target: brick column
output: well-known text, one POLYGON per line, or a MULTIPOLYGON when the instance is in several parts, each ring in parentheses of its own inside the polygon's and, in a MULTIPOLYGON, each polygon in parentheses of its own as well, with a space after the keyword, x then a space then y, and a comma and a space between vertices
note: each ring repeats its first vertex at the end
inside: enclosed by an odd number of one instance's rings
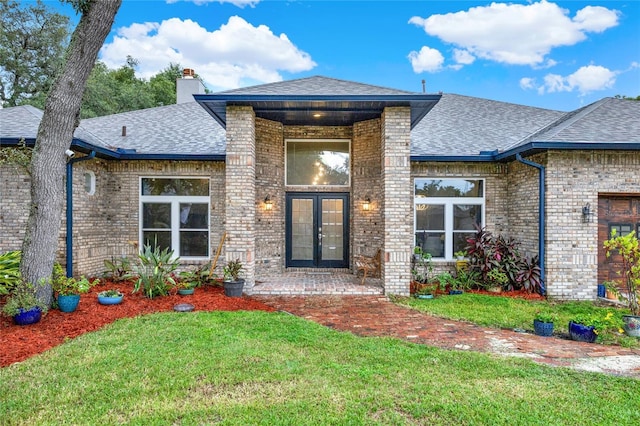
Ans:
POLYGON ((406 107, 386 107, 382 115, 382 133, 381 137, 382 149, 383 214, 384 232, 384 255, 382 269, 382 276, 386 294, 409 295, 411 275, 410 262, 414 242, 413 229, 413 195, 410 171, 410 109, 406 107))
POLYGON ((255 249, 256 191, 255 168, 255 115, 251 106, 228 106, 227 111, 226 142, 225 205, 226 232, 225 257, 226 261, 240 259, 244 266, 245 290, 251 290, 255 281, 255 249))

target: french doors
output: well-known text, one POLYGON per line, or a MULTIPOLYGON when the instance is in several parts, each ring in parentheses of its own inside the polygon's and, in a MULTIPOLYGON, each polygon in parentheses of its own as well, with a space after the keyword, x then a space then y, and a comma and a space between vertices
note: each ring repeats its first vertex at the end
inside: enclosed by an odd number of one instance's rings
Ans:
POLYGON ((348 268, 349 226, 349 217, 348 193, 289 193, 286 197, 286 267, 348 268))

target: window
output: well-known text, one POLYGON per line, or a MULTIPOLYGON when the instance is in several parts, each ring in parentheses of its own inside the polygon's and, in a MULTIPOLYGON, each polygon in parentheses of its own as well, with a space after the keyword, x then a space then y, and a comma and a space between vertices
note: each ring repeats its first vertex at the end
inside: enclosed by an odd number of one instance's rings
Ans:
POLYGON ((209 179, 197 178, 141 178, 141 228, 140 235, 141 245, 152 245, 156 244, 163 249, 167 247, 173 250, 176 256, 187 258, 209 258, 209 212, 210 208, 209 179))
POLYGON ((287 140, 286 145, 286 185, 315 186, 348 186, 350 182, 350 140, 287 140))
POLYGON ((629 234, 635 229, 632 228, 634 228, 633 224, 610 224, 609 227, 609 235, 611 235, 613 230, 617 231, 616 232, 616 236, 625 236, 629 234))
POLYGON ((466 238, 475 234, 476 225, 483 226, 484 208, 484 181, 476 179, 449 179, 418 178, 414 179, 415 243, 434 258, 453 260, 453 253, 464 250, 467 244, 466 238))
POLYGON ((94 172, 90 171, 86 171, 84 174, 84 188, 85 192, 89 195, 93 195, 95 194, 96 184, 96 178, 94 172))

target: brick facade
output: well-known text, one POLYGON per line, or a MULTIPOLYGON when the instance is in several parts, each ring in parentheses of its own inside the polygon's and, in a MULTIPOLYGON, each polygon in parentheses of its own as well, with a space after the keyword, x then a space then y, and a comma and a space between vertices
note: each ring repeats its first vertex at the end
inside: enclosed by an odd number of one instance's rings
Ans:
POLYGON ((409 157, 410 151, 410 109, 406 107, 386 107, 383 113, 381 121, 382 181, 384 194, 383 199, 384 249, 382 275, 386 294, 409 295, 409 287, 411 279, 410 263, 413 244, 413 194, 411 182, 410 163, 409 157))
POLYGON ((226 244, 226 260, 240 259, 244 267, 245 288, 249 291, 253 286, 255 281, 256 243, 256 213, 257 209, 256 176, 256 119, 252 108, 243 106, 227 106, 226 147, 226 172, 225 177, 226 199, 225 223, 227 235, 226 244))
MULTIPOLYGON (((492 232, 505 234, 520 241, 526 255, 536 254, 538 249, 538 170, 519 162, 501 163, 409 162, 409 129, 408 108, 387 108, 382 118, 357 123, 353 126, 321 127, 284 126, 280 123, 254 118, 251 108, 233 107, 228 110, 228 162, 148 161, 108 161, 99 158, 74 165, 74 275, 97 275, 103 272, 104 259, 123 256, 135 258, 140 229, 139 218, 140 177, 209 177, 211 184, 210 246, 212 258, 225 229, 228 237, 223 255, 218 262, 218 273, 225 259, 240 258, 246 266, 249 290, 255 278, 283 273, 285 253, 285 192, 290 191, 337 191, 350 193, 350 259, 359 254, 373 254, 377 248, 384 247, 383 280, 387 294, 407 294, 410 277, 410 252, 414 244, 413 223, 413 177, 485 178, 485 223, 492 232), (284 185, 284 141, 289 138, 351 139, 351 188, 288 187, 284 185), (96 192, 90 196, 84 189, 84 171, 93 171, 96 177, 96 192), (273 211, 264 210, 264 199, 267 195, 273 202, 273 211), (371 210, 363 211, 361 201, 371 198, 371 210)), ((640 195, 640 152, 550 151, 527 158, 546 167, 546 272, 548 295, 553 298, 594 300, 596 294, 598 237, 597 217, 590 223, 582 223, 581 210, 586 203, 597 207, 599 195, 640 195)), ((0 187, 0 251, 20 249, 28 214, 29 176, 12 166, 0 166, 0 176, 5 184, 0 187)), ((64 217, 63 213, 58 260, 64 264, 64 217)), ((437 269, 452 269, 452 262, 436 262, 437 269)))
POLYGON ((597 275, 598 227, 597 209, 593 209, 596 216, 592 223, 582 223, 581 208, 588 203, 592 206, 598 206, 598 194, 640 195, 640 153, 636 151, 624 152, 578 151, 550 151, 547 155, 546 173, 547 199, 547 231, 546 247, 548 292, 550 297, 561 299, 577 299, 594 300, 597 292, 597 275))
MULTIPOLYGON (((97 276, 104 272, 104 259, 127 257, 135 259, 139 237, 139 208, 140 178, 144 177, 201 176, 210 178, 211 207, 210 214, 210 250, 213 256, 223 232, 225 207, 224 162, 124 161, 119 162, 96 159, 75 164, 73 175, 73 200, 74 206, 73 229, 73 275, 97 276), (92 171, 96 178, 95 192, 92 196, 84 190, 85 171, 92 171)), ((2 185, 0 233, 3 237, 0 243, 0 251, 21 249, 28 213, 29 179, 27 174, 17 174, 20 185, 2 185)), ((66 211, 63 211, 57 259, 61 264, 65 264, 66 211)), ((0 167, 0 175, 5 183, 17 179, 13 166, 0 167)), ((181 261, 182 268, 194 263, 186 261, 181 261)))

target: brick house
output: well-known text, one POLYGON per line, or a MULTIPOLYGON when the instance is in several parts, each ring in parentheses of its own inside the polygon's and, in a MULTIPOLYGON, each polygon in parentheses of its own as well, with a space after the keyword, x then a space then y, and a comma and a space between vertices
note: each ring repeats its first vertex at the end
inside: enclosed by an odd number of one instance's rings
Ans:
MULTIPOLYGON (((640 229, 640 102, 608 98, 568 113, 451 94, 438 95, 408 92, 322 77, 313 77, 205 95, 202 84, 188 75, 178 81, 178 104, 83 120, 76 132, 71 148, 78 154, 67 168, 72 184, 72 230, 61 227, 60 257, 77 275, 101 273, 104 259, 135 255, 138 246, 152 239, 172 247, 186 264, 210 261, 226 232, 223 257, 244 262, 249 293, 256 279, 300 268, 352 271, 354 256, 383 250, 382 280, 386 294, 409 294, 411 250, 417 243, 432 254, 438 267, 448 267, 476 224, 518 239, 527 255, 542 254, 548 296, 561 299, 596 299, 596 284, 613 277, 613 268, 600 248, 612 227, 624 232, 640 229)), ((27 220, 28 176, 15 166, 0 166, 0 251, 19 249, 27 220)), ((0 110, 0 137, 3 146, 34 141, 42 111, 23 106, 0 110)))

